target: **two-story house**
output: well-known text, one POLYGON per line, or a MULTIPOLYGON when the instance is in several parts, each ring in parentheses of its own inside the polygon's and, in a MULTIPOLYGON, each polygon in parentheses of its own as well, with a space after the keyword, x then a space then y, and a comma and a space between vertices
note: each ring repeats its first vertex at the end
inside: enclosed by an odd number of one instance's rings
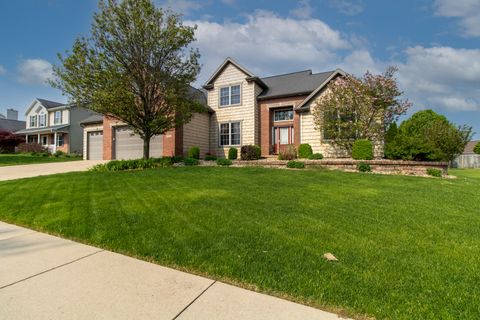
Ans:
MULTIPOLYGON (((326 91, 328 82, 346 74, 341 70, 318 73, 314 73, 310 70, 260 78, 232 59, 228 57, 217 69, 199 92, 204 95, 204 102, 210 112, 203 114, 196 114, 190 122, 161 136, 156 137, 152 143, 152 156, 186 155, 190 146, 199 146, 203 155, 208 152, 224 158, 228 153, 229 148, 252 144, 260 145, 263 156, 276 154, 287 145, 292 144, 298 147, 302 143, 310 144, 314 152, 320 152, 329 157, 346 156, 342 152, 333 148, 323 136, 323 130, 315 126, 311 110, 315 107, 315 102, 326 91)), ((89 159, 124 159, 141 157, 142 141, 127 126, 113 119, 97 118, 94 123, 85 123, 84 144, 84 158, 89 159)))
POLYGON ((47 148, 50 152, 54 152, 58 150, 68 153, 82 153, 83 149, 83 129, 80 124, 80 122, 97 113, 82 107, 55 102, 43 99, 36 98, 26 111, 26 128, 15 133, 25 135, 25 138, 28 143, 38 143, 47 148))

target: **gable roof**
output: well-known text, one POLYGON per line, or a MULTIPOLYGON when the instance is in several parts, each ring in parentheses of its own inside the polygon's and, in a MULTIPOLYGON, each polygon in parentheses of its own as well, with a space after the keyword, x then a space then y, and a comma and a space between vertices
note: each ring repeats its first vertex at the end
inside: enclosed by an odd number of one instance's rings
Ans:
POLYGON ((47 109, 51 109, 64 106, 66 107, 67 105, 63 103, 56 102, 44 99, 36 98, 35 98, 27 110, 26 109, 25 115, 27 115, 31 110, 35 104, 37 102, 47 109))
POLYGON ((319 92, 326 87, 328 83, 336 77, 339 76, 345 76, 346 74, 343 70, 339 69, 334 70, 336 71, 331 72, 331 74, 326 78, 324 80, 314 91, 310 93, 310 94, 302 103, 297 106, 296 110, 302 111, 306 111, 310 109, 308 104, 312 99, 316 97, 319 92))
POLYGON ((468 142, 466 146, 465 147, 463 154, 474 154, 474 148, 478 142, 479 144, 480 142, 480 140, 476 140, 468 142))
POLYGON ((282 96, 308 95, 316 89, 336 71, 331 71, 313 74, 311 70, 310 70, 296 72, 262 78, 260 79, 269 87, 261 93, 258 97, 259 100, 266 99, 284 97, 282 96))
POLYGON ((58 107, 65 105, 64 104, 57 102, 52 101, 44 99, 36 98, 37 101, 41 103, 44 107, 48 109, 58 107))
POLYGON ((213 87, 213 83, 215 80, 228 65, 231 64, 241 71, 247 76, 246 80, 250 82, 251 81, 253 81, 257 83, 261 87, 265 89, 266 85, 262 82, 260 78, 256 76, 251 72, 231 58, 227 57, 224 61, 216 70, 212 75, 207 81, 203 87, 205 89, 210 89, 213 87))

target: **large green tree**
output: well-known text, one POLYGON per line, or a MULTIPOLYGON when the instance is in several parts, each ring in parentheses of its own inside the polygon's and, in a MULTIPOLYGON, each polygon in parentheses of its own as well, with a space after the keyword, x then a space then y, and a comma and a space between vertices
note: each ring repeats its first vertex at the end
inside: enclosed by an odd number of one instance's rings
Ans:
POLYGON ((386 158, 395 159, 429 161, 452 161, 457 155, 461 154, 472 135, 472 128, 467 126, 457 126, 448 121, 445 116, 438 114, 431 110, 424 110, 416 113, 410 118, 404 121, 399 127, 394 137, 388 140, 385 149, 386 158))
POLYGON ((202 111, 196 92, 189 86, 196 78, 200 70, 198 49, 191 48, 191 44, 195 39, 195 27, 184 26, 179 15, 155 6, 150 0, 99 0, 99 12, 95 13, 90 36, 77 38, 70 52, 67 52, 65 57, 59 54, 61 65, 54 67, 55 79, 51 84, 66 93, 74 104, 85 104, 93 110, 122 121, 129 125, 144 140, 143 157, 148 159, 151 138, 189 121, 194 111, 202 111))

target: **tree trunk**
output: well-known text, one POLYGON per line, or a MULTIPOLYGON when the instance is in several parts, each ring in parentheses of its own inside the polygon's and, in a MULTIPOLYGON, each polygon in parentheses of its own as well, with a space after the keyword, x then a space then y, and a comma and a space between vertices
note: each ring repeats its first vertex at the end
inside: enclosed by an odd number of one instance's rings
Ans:
POLYGON ((146 137, 142 140, 144 141, 143 148, 143 159, 149 159, 150 153, 150 137, 146 137))

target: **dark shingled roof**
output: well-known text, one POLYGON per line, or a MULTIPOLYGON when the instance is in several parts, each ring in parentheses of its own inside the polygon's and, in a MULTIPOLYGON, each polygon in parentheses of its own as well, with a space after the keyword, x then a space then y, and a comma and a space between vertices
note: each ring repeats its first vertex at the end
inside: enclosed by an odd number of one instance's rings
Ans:
POLYGON ((15 132, 26 128, 26 123, 27 122, 23 121, 8 119, 0 119, 0 129, 5 130, 11 132, 15 132))
POLYGON ((80 122, 81 126, 83 124, 102 123, 103 121, 103 115, 99 114, 93 114, 80 122))
POLYGON ((474 140, 476 141, 472 141, 468 142, 466 146, 465 147, 463 154, 474 154, 474 148, 478 142, 479 144, 480 142, 480 140, 474 140))
POLYGON ((307 70, 298 72, 280 75, 262 78, 260 79, 269 87, 259 95, 258 99, 266 99, 278 97, 309 94, 315 90, 332 75, 335 71, 324 72, 313 74, 311 70, 307 70))
POLYGON ((52 108, 61 107, 59 106, 64 106, 65 104, 57 102, 51 101, 44 99, 36 98, 44 107, 48 109, 52 108))

